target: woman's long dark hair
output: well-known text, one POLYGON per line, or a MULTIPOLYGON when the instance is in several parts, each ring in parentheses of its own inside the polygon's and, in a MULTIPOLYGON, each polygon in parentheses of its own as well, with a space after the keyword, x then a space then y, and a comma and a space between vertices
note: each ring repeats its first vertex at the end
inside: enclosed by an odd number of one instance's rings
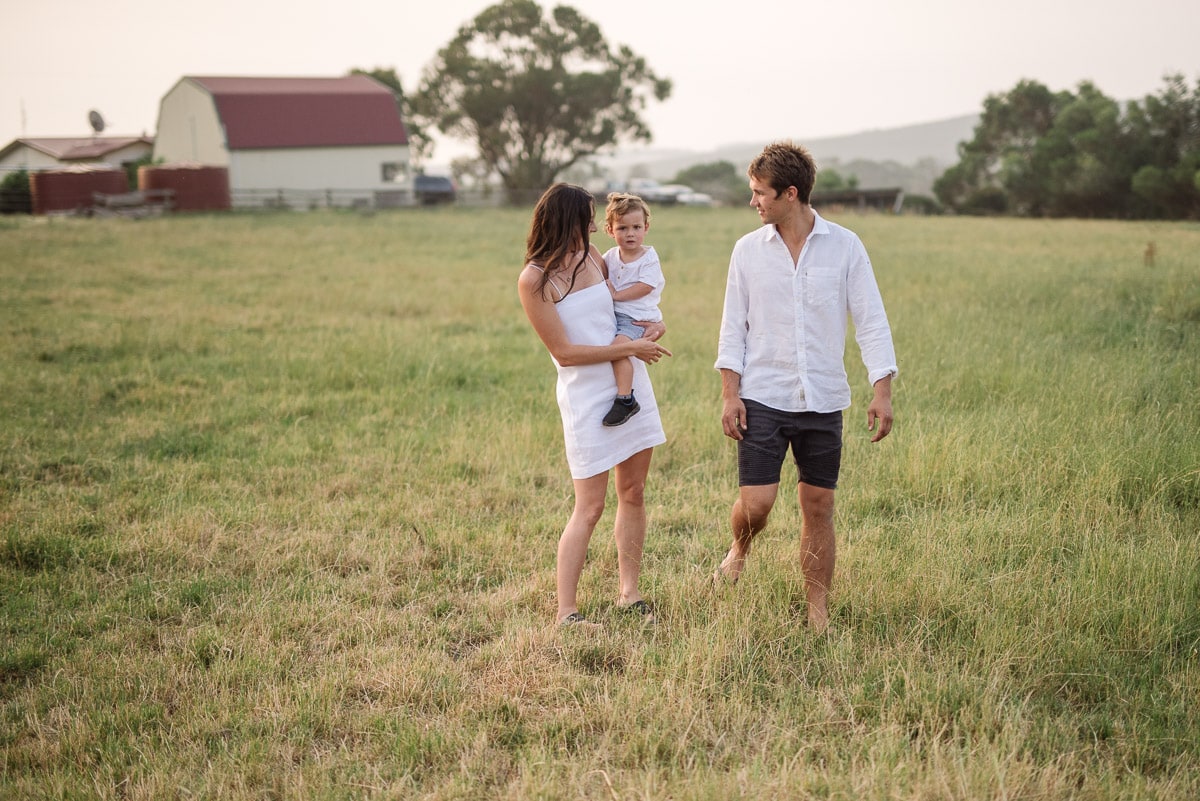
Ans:
POLYGON ((589 227, 594 217, 594 201, 591 193, 582 187, 565 183, 556 183, 545 191, 535 207, 526 244, 525 264, 535 264, 543 269, 537 289, 544 300, 551 272, 564 262, 569 253, 583 251, 579 261, 571 270, 569 287, 564 296, 573 288, 577 277, 587 258, 589 246, 589 227))

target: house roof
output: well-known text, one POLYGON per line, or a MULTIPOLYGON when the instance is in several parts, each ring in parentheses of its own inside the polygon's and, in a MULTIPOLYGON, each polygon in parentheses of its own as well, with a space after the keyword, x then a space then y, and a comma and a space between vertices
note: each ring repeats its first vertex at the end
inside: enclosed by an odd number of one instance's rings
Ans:
POLYGON ((409 142, 392 90, 368 76, 353 75, 334 78, 185 77, 212 95, 230 150, 241 149, 372 145, 403 145, 409 142))
POLYGON ((6 155, 22 145, 38 151, 60 161, 83 161, 100 159, 107 155, 135 144, 153 145, 153 139, 149 137, 107 137, 94 136, 90 137, 50 137, 20 138, 13 141, 0 152, 0 156, 6 155))

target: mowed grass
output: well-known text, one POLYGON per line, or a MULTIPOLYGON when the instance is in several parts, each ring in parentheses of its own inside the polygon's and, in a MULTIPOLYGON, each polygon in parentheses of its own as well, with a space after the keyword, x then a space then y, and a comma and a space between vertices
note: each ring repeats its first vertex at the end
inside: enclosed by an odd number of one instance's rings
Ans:
POLYGON ((606 627, 592 635, 554 629, 554 546, 572 505, 549 358, 524 320, 515 293, 529 211, 445 209, 359 215, 344 213, 202 216, 148 221, 0 219, 0 798, 561 799, 1178 799, 1200 797, 1200 232, 1196 224, 907 218, 830 214, 864 237, 884 293, 900 359, 894 434, 873 446, 865 429, 866 379, 854 345, 846 357, 857 402, 849 411, 837 520, 840 547, 831 632, 816 638, 805 629, 795 496, 786 491, 740 585, 714 595, 704 581, 727 547, 727 513, 736 489, 734 446, 720 435, 715 350, 729 246, 758 223, 750 210, 655 209, 650 239, 665 261, 669 359, 651 369, 670 441, 654 454, 643 590, 660 608, 661 625, 647 633, 613 613, 616 574, 610 507, 595 536, 581 587, 582 609, 606 627))

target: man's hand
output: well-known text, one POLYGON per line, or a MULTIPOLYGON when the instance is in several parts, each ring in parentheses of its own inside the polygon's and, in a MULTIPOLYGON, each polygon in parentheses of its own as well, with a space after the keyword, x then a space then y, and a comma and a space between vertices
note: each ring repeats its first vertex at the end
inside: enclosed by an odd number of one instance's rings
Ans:
POLYGON ((874 395, 867 411, 867 418, 868 430, 875 432, 870 442, 878 442, 890 434, 893 424, 893 412, 891 400, 891 376, 889 375, 876 382, 874 386, 874 395))
POLYGON ((724 434, 730 438, 740 442, 743 438, 742 433, 747 427, 746 408, 740 396, 740 386, 741 374, 730 369, 720 368, 722 386, 721 395, 723 402, 721 421, 724 434))
POLYGON ((742 433, 746 428, 746 408, 740 397, 735 396, 724 401, 721 419, 724 434, 729 438, 739 441, 743 439, 742 433))

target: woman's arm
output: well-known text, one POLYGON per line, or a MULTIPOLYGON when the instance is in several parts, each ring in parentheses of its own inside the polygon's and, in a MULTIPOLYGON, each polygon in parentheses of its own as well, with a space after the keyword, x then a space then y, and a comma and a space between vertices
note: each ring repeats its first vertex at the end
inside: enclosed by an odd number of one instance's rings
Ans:
POLYGON ((648 363, 656 363, 663 355, 670 356, 671 352, 650 339, 642 338, 622 343, 599 346, 581 345, 570 342, 552 301, 542 297, 537 288, 540 278, 539 271, 527 266, 521 273, 518 283, 518 293, 526 315, 535 331, 549 352, 560 365, 571 366, 604 363, 632 356, 648 363))

